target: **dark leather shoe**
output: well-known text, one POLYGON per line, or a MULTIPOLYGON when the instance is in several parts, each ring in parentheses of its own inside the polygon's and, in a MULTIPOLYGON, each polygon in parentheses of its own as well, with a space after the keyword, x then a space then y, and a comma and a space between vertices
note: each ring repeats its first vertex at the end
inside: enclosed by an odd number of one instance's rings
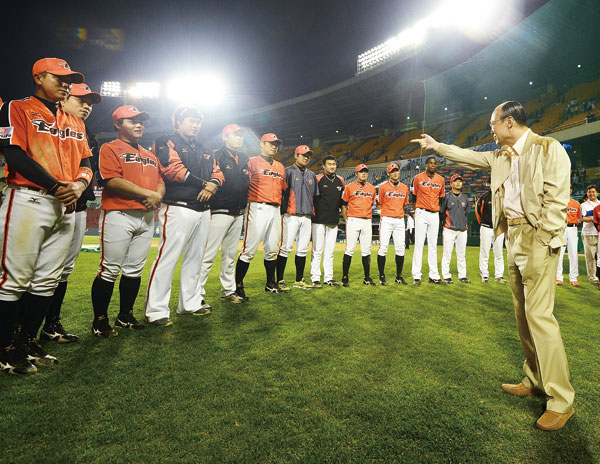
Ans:
POLYGON ((502 390, 508 393, 519 396, 542 396, 542 393, 535 390, 530 389, 522 383, 518 384, 502 384, 502 390))
POLYGON ((536 427, 542 430, 548 431, 552 431, 561 429, 566 423, 569 419, 574 413, 574 409, 571 409, 571 411, 567 413, 560 413, 549 410, 546 410, 542 415, 536 422, 536 427))

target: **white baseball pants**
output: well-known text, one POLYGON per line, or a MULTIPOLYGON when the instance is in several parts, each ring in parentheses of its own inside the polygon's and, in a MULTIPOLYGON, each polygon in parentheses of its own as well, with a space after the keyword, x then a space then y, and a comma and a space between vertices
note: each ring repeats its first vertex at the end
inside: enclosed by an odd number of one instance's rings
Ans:
POLYGON ((436 280, 440 279, 437 262, 437 241, 439 225, 439 213, 426 211, 418 207, 415 211, 415 241, 412 264, 412 275, 414 279, 420 280, 422 276, 421 267, 422 269, 422 257, 425 239, 427 237, 428 249, 428 255, 429 277, 436 280))
POLYGON ((563 263, 565 248, 567 248, 569 264, 569 276, 570 282, 577 281, 579 276, 578 267, 578 252, 577 248, 578 244, 578 240, 577 227, 566 227, 564 234, 564 239, 566 243, 566 246, 561 247, 557 270, 557 280, 563 281, 563 263))
POLYGON ((66 282, 74 269, 75 263, 80 252, 86 230, 87 211, 86 210, 73 213, 75 217, 74 224, 74 229, 73 236, 65 263, 59 282, 66 282))
POLYGON ((146 297, 145 315, 148 323, 163 318, 168 318, 170 314, 169 306, 174 270, 183 252, 180 280, 181 284, 177 310, 177 314, 197 311, 202 305, 202 290, 199 277, 209 231, 210 219, 210 210, 200 212, 184 207, 163 204, 159 212, 160 230, 160 239, 157 256, 151 268, 146 297))
POLYGON ((211 269, 220 247, 221 253, 220 282, 226 294, 234 293, 236 289, 235 278, 235 262, 243 224, 243 215, 234 216, 226 214, 212 214, 210 221, 210 232, 206 246, 200 274, 200 284, 202 288, 202 294, 205 295, 205 286, 211 269))
POLYGON ((345 254, 352 256, 358 241, 360 238, 361 254, 363 256, 371 256, 372 226, 371 219, 352 217, 348 217, 346 223, 346 243, 345 254))
POLYGON ((324 283, 333 279, 333 268, 334 252, 338 229, 337 225, 334 226, 314 223, 312 226, 312 244, 311 267, 311 281, 316 282, 321 280, 321 256, 323 259, 324 283))
POLYGON ((467 231, 460 231, 444 228, 443 231, 443 251, 441 268, 442 266, 442 277, 445 279, 451 278, 450 267, 450 263, 453 249, 456 245, 457 267, 459 279, 466 278, 466 258, 465 260, 467 237, 467 231))
POLYGON ((64 206, 52 196, 44 192, 9 186, 5 191, 0 210, 0 301, 17 301, 25 291, 40 296, 52 296, 60 278, 73 235, 75 215, 65 214, 64 206))
POLYGON ((264 260, 271 261, 276 259, 281 244, 282 228, 282 223, 280 211, 280 207, 258 202, 250 202, 247 209, 246 216, 246 226, 244 240, 241 253, 239 257, 244 262, 249 263, 253 258, 261 242, 263 243, 264 255, 264 260))
POLYGON ((503 247, 504 241, 504 234, 499 235, 494 241, 494 232, 492 228, 482 226, 480 229, 480 245, 479 264, 480 274, 482 278, 489 278, 489 272, 488 268, 490 248, 493 248, 494 260, 494 272, 495 278, 502 278, 504 273, 503 247))
POLYGON ((380 218, 379 231, 379 246, 378 255, 382 256, 386 256, 390 239, 392 236, 395 248, 395 254, 398 256, 404 256, 405 252, 405 222, 404 218, 396 218, 383 216, 380 218))
POLYGON ((151 245, 153 236, 154 215, 152 211, 132 210, 102 210, 100 217, 101 259, 97 276, 108 282, 115 282, 122 272, 124 276, 134 278, 141 277, 151 245))
POLYGON ((296 256, 303 257, 307 255, 311 236, 311 218, 304 216, 295 216, 285 213, 283 219, 282 244, 278 254, 286 258, 288 256, 293 246, 294 241, 296 241, 296 256))

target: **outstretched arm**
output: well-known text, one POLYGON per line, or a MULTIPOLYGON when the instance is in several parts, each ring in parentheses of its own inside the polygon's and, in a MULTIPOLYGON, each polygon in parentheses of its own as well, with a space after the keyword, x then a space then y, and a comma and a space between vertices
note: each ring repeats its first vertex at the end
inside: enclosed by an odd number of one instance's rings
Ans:
POLYGON ((418 143, 424 151, 433 150, 449 160, 471 169, 481 169, 490 170, 493 157, 493 152, 477 152, 472 150, 464 149, 454 145, 448 145, 437 142, 435 139, 427 134, 421 134, 421 138, 411 140, 411 143, 418 143))

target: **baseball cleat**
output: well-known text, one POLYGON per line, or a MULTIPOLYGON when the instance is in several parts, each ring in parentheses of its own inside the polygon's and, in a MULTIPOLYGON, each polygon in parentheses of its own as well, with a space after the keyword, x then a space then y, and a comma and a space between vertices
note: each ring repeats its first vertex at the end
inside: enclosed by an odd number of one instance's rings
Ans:
POLYGON ((238 285, 237 284, 235 293, 242 301, 243 302, 247 302, 249 299, 245 293, 245 290, 243 285, 238 285))
POLYGON ((315 288, 322 288, 323 286, 320 281, 313 281, 312 283, 312 287, 315 288))
POLYGON ((483 277, 481 278, 482 282, 483 283, 487 283, 489 282, 489 278, 487 277, 483 277))
POLYGON ((504 284, 507 282, 503 277, 497 277, 496 279, 495 277, 495 282, 501 283, 504 284))
POLYGON ((363 283, 364 285, 373 286, 375 285, 374 281, 369 277, 366 277, 363 279, 363 283))
POLYGON ((113 329, 110 325, 107 316, 104 315, 94 319, 92 326, 92 332, 96 337, 103 338, 108 338, 118 336, 118 332, 113 329))
POLYGON ((340 285, 340 283, 334 280, 331 280, 324 282, 325 285, 333 287, 339 287, 340 285))
POLYGON ((242 303, 244 300, 234 292, 233 293, 225 294, 226 295, 221 295, 221 300, 232 303, 242 303))
POLYGON ((283 292, 280 288, 277 283, 273 282, 269 283, 268 282, 265 286, 265 291, 269 293, 278 293, 276 294, 283 293, 283 292))
POLYGON ((204 301, 206 300, 202 300, 200 308, 192 313, 192 315, 197 316, 202 316, 209 315, 211 312, 212 308, 209 304, 204 301))
POLYGON ((421 284, 421 279, 414 279, 413 285, 416 286, 420 286, 421 284))
POLYGON ((55 341, 59 343, 69 343, 78 341, 80 339, 77 335, 68 333, 63 327, 61 322, 62 321, 58 320, 43 327, 41 333, 40 338, 44 340, 55 341))
POLYGON ((404 278, 401 276, 397 276, 395 279, 395 283, 398 284, 404 285, 408 285, 404 278))
POLYGON ((443 280, 439 279, 434 279, 430 277, 429 277, 428 281, 429 283, 440 284, 445 284, 445 282, 443 280))
POLYGON ((579 287, 581 286, 579 282, 577 281, 572 281, 571 280, 570 285, 575 287, 579 287))
POLYGON ((556 285, 560 286, 563 285, 563 281, 561 280, 556 280, 556 285))
POLYGON ((58 359, 44 351, 41 347, 36 339, 31 338, 26 340, 24 344, 24 354, 27 360, 39 366, 51 367, 58 363, 58 359))
POLYGON ((286 284, 284 280, 280 280, 276 285, 280 291, 277 293, 286 293, 291 292, 291 288, 286 284))
POLYGON ((444 283, 447 284, 454 284, 454 280, 453 282, 452 278, 446 278, 445 280, 444 278, 444 283))
POLYGON ((35 373, 37 371, 37 367, 26 358, 23 353, 14 346, 14 344, 12 344, 0 350, 0 369, 5 371, 10 374, 19 375, 27 375, 35 373))
MULTIPOLYGON (((309 290, 315 288, 310 284, 309 284, 303 279, 299 280, 301 281, 296 281, 293 286, 295 288, 303 289, 304 290, 309 290)), ((280 287, 281 289, 281 284, 280 287)))
POLYGON ((468 278, 464 277, 465 278, 459 278, 459 282, 467 284, 471 284, 472 283, 468 278))
POLYGON ((388 286, 389 284, 388 285, 387 281, 385 277, 380 277, 379 281, 379 285, 382 286, 388 286))
POLYGON ((128 313, 118 315, 115 321, 115 327, 131 329, 132 330, 142 330, 146 327, 141 323, 133 316, 133 312, 129 311, 128 313))
POLYGON ((171 320, 167 317, 166 318, 162 318, 149 322, 149 324, 157 326, 164 326, 162 327, 172 326, 173 324, 171 320))
POLYGON ((349 278, 347 277, 343 277, 342 280, 342 286, 345 287, 349 287, 349 278))

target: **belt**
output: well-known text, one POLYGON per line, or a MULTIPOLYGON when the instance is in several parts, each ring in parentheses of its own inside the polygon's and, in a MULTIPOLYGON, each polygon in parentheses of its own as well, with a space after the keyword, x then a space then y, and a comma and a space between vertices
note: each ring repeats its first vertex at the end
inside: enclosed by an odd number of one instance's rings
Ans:
POLYGON ((524 224, 530 224, 530 223, 527 218, 523 217, 521 217, 517 218, 507 219, 507 222, 509 226, 514 226, 524 224))
POLYGON ((223 214, 233 216, 239 216, 243 214, 244 210, 236 209, 218 209, 214 210, 210 210, 212 215, 217 214, 223 214))
POLYGON ((291 214, 291 216, 299 217, 303 217, 310 218, 313 216, 309 214, 291 214))
POLYGON ((45 189, 27 186, 23 186, 14 184, 9 184, 8 187, 11 188, 18 190, 27 190, 36 192, 44 194, 46 194, 49 192, 45 189))
POLYGON ((431 213, 439 213, 439 211, 430 210, 425 208, 417 208, 431 213))
POLYGON ((481 224, 481 227, 489 228, 492 229, 493 227, 489 225, 483 224, 481 224))
POLYGON ((577 227, 578 224, 569 223, 568 222, 567 227, 577 227))
POLYGON ((263 204, 275 207, 280 207, 280 204, 268 202, 252 202, 255 203, 263 204))
POLYGON ((163 198, 162 203, 169 205, 183 207, 194 210, 194 211, 201 212, 209 210, 209 204, 205 202, 203 203, 193 203, 184 201, 170 200, 164 200, 163 198))

